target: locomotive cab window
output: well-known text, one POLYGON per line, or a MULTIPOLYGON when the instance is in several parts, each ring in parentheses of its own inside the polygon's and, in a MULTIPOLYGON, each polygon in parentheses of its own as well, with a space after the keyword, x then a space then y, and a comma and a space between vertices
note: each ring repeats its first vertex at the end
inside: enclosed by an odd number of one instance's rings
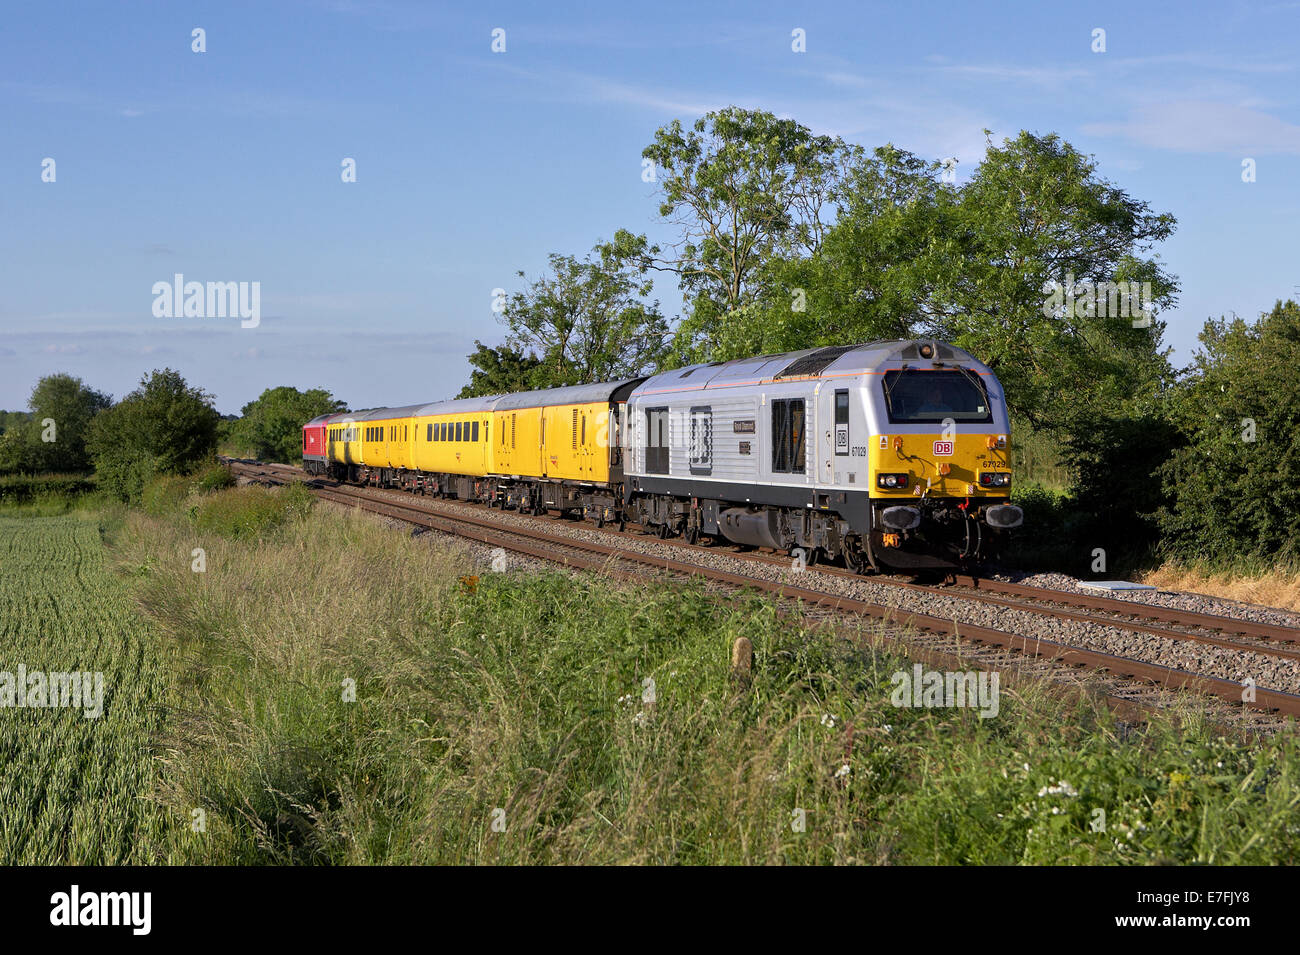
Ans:
POLYGON ((805 410, 803 398, 772 401, 772 471, 782 473, 805 473, 805 410))
POLYGON ((984 384, 977 374, 960 368, 939 370, 898 369, 885 372, 882 384, 890 423, 941 423, 948 417, 959 423, 991 423, 991 404, 984 384))

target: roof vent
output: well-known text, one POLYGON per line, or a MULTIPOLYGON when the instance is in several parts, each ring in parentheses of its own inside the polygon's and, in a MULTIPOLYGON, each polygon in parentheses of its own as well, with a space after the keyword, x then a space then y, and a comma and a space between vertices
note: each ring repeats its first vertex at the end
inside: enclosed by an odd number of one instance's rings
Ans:
POLYGON ((843 346, 829 346, 818 349, 797 359, 778 374, 774 379, 814 375, 818 375, 831 364, 846 353, 860 347, 855 344, 843 346))

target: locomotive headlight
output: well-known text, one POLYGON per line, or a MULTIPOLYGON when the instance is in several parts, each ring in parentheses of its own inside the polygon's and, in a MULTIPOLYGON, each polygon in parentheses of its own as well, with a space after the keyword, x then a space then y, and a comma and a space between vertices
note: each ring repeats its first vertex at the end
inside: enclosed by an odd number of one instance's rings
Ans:
POLYGON ((1004 472, 982 472, 979 477, 980 485, 985 488, 1000 488, 1009 487, 1011 480, 1011 474, 1004 472))
POLYGON ((878 487, 886 489, 907 489, 909 481, 909 474, 905 473, 881 473, 877 475, 877 483, 878 487))

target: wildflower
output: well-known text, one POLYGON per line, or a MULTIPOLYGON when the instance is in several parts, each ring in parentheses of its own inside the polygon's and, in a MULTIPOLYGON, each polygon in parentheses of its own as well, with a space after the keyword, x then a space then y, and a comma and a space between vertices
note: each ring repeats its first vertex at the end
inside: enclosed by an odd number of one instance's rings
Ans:
POLYGON ((1070 784, 1063 780, 1058 780, 1058 784, 1054 786, 1046 786, 1041 788, 1038 793, 1038 798, 1050 795, 1064 795, 1068 797, 1077 797, 1079 792, 1070 784))
POLYGON ((851 770, 849 764, 845 763, 844 762, 834 774, 834 778, 843 778, 849 776, 851 770))
POLYGON ((632 722, 635 725, 644 725, 647 721, 647 713, 643 710, 633 715, 632 722))
POLYGON ((836 718, 830 714, 824 714, 820 722, 822 726, 833 729, 836 724, 836 718))

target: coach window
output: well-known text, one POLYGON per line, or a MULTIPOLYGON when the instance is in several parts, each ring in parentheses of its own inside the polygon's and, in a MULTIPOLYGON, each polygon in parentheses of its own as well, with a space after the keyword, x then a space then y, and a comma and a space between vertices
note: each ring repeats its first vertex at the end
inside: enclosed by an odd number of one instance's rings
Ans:
POLYGON ((772 472, 803 474, 805 469, 804 399, 791 399, 772 401, 772 472))
POLYGON ((479 422, 475 420, 472 424, 472 435, 471 440, 476 443, 479 439, 479 422))
POLYGON ((668 440, 669 436, 668 407, 646 409, 646 464, 645 469, 647 473, 669 474, 669 453, 668 440))
POLYGON ((712 438, 712 418, 711 407, 692 407, 690 411, 689 448, 689 466, 692 474, 711 474, 712 438))

